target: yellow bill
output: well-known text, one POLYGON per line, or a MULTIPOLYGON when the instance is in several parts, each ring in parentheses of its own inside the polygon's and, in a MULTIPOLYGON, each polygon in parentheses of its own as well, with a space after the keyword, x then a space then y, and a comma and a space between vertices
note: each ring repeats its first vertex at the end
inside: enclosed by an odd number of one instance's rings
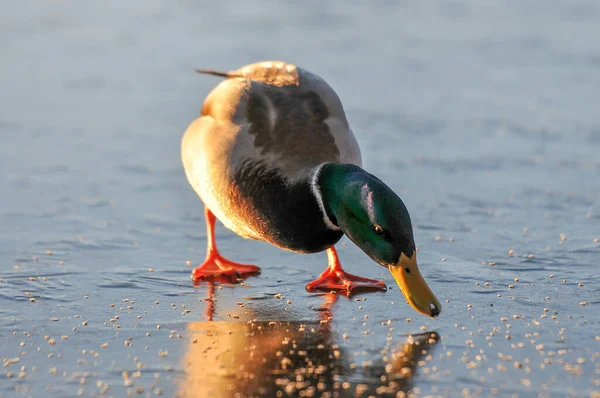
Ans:
POLYGON ((410 259, 403 252, 397 264, 389 266, 389 269, 405 297, 411 306, 417 311, 428 316, 435 317, 440 314, 442 307, 438 300, 430 289, 419 271, 417 264, 415 251, 410 259))

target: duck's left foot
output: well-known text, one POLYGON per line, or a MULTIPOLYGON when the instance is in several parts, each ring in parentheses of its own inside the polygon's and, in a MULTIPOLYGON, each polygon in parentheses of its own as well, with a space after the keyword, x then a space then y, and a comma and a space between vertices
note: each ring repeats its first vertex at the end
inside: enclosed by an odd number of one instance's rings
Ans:
POLYGON ((232 283, 235 283, 238 279, 242 279, 248 276, 260 274, 260 268, 254 265, 234 262, 225 258, 216 251, 213 251, 208 254, 205 262, 192 271, 191 277, 195 282, 214 278, 225 277, 229 278, 232 283))
POLYGON ((342 268, 334 248, 333 247, 327 250, 329 261, 329 267, 317 279, 306 285, 306 290, 311 291, 324 291, 339 290, 344 291, 348 294, 355 293, 359 291, 387 291, 385 283, 374 279, 364 278, 345 272, 342 268))
POLYGON ((209 208, 205 206, 205 215, 207 226, 207 253, 205 261, 198 267, 193 270, 191 277, 194 282, 215 278, 227 278, 234 284, 238 279, 242 279, 247 276, 260 274, 260 268, 254 265, 237 263, 223 257, 219 252, 217 248, 215 234, 215 228, 216 218, 209 208))

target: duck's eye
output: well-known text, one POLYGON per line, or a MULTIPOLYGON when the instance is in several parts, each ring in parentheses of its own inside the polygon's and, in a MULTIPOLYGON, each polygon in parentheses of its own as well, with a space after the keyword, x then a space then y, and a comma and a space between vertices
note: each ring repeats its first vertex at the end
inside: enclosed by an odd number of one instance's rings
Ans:
POLYGON ((383 228, 379 225, 375 224, 373 227, 374 232, 379 235, 382 236, 386 233, 385 232, 383 228))

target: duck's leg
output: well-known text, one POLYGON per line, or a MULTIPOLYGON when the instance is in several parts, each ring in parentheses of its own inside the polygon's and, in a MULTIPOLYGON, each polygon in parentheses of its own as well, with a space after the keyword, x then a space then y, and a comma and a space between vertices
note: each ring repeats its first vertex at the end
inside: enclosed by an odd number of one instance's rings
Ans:
POLYGON ((307 285, 306 288, 308 291, 321 290, 344 290, 348 293, 358 290, 387 290, 386 285, 382 282, 377 280, 360 277, 348 273, 343 270, 336 251, 334 247, 330 247, 327 251, 329 266, 317 279, 307 285))
POLYGON ((251 275, 255 275, 261 273, 260 268, 254 265, 237 263, 224 258, 219 252, 217 248, 215 236, 215 228, 216 218, 212 212, 205 205, 205 215, 207 226, 207 254, 204 262, 192 272, 191 278, 195 281, 217 277, 228 276, 233 283, 239 278, 251 275))

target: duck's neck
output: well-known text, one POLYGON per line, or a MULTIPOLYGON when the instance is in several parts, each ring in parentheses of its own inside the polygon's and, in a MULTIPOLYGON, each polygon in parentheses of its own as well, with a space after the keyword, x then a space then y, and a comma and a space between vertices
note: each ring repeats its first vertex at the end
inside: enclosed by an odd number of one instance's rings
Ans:
POLYGON ((324 163, 315 169, 311 176, 310 182, 311 190, 316 199, 322 214, 324 223, 329 229, 338 231, 342 229, 338 225, 337 219, 338 211, 342 202, 342 196, 349 177, 355 173, 365 173, 363 169, 358 166, 351 164, 344 164, 324 163))
POLYGON ((323 172, 328 169, 329 163, 325 163, 317 167, 310 177, 310 188, 315 198, 321 212, 324 223, 329 229, 337 231, 341 229, 337 226, 335 217, 331 211, 329 203, 325 204, 323 197, 323 181, 324 179, 323 172))

